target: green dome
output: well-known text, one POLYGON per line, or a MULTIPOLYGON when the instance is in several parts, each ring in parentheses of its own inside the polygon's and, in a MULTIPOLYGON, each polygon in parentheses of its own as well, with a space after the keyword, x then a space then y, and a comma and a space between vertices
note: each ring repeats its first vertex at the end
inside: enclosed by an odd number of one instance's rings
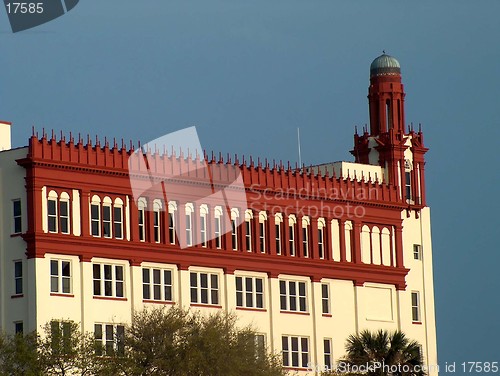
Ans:
POLYGON ((400 75, 401 71, 399 62, 393 57, 384 53, 378 57, 371 63, 370 68, 370 76, 389 75, 396 75, 396 74, 400 75))

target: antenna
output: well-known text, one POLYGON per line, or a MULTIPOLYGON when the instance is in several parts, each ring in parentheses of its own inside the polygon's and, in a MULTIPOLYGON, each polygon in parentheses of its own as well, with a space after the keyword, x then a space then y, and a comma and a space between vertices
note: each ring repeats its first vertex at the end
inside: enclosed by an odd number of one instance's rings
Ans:
POLYGON ((297 131, 298 147, 298 152, 299 166, 302 166, 301 153, 300 135, 300 129, 298 126, 297 131))

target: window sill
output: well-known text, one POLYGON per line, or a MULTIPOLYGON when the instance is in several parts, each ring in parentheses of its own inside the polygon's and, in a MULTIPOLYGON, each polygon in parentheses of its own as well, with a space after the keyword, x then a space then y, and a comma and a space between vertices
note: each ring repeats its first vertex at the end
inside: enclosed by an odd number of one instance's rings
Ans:
POLYGON ((50 296, 61 297, 66 297, 73 298, 74 296, 74 294, 57 293, 50 293, 50 296))
POLYGON ((11 295, 11 299, 23 298, 24 296, 24 294, 13 294, 15 295, 11 295))
POLYGON ((190 306, 195 307, 201 307, 212 308, 216 308, 221 309, 222 307, 223 306, 219 305, 203 304, 201 303, 191 303, 190 306))
POLYGON ((236 309, 237 310, 247 311, 258 312, 267 312, 267 309, 263 308, 257 308, 245 307, 241 307, 237 306, 236 309))
POLYGON ((322 317, 333 317, 332 314, 328 313, 324 313, 323 312, 322 317))
POLYGON ((286 311, 280 310, 280 313, 287 314, 291 314, 306 315, 310 315, 310 313, 309 312, 293 311, 286 311))
POLYGON ((418 321, 412 321, 412 324, 417 325, 422 325, 422 322, 418 321))
POLYGON ((97 296, 93 296, 93 299, 102 300, 122 301, 127 301, 127 298, 123 297, 115 297, 97 296))
POLYGON ((172 305, 176 303, 173 301, 153 300, 155 299, 143 299, 143 303, 163 304, 172 305))
POLYGON ((9 236, 12 238, 17 237, 21 237, 22 235, 22 233, 14 233, 9 236))

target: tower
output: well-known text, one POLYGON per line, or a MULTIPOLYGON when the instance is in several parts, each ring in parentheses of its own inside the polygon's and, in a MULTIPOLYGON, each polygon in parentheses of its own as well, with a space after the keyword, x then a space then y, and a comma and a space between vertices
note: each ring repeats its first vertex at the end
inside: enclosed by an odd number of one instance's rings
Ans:
POLYGON ((354 148, 351 152, 355 157, 356 162, 381 166, 384 170, 384 179, 389 184, 399 187, 398 191, 401 197, 411 206, 423 207, 425 203, 424 156, 428 149, 424 147, 422 130, 415 132, 412 125, 405 131, 405 110, 404 106, 405 94, 402 82, 401 69, 399 62, 393 57, 384 53, 372 62, 370 68, 370 84, 368 92, 370 127, 365 126, 361 135, 356 131, 354 138, 354 148))

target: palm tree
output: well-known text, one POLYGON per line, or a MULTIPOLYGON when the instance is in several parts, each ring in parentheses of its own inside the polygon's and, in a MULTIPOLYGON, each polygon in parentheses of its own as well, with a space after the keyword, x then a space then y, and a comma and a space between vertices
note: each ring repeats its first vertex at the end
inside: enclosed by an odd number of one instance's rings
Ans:
POLYGON ((369 376, 424 376, 426 374, 421 353, 421 345, 416 341, 408 339, 404 333, 400 331, 396 331, 391 333, 385 330, 380 330, 373 334, 370 330, 365 330, 358 334, 349 336, 346 343, 346 357, 341 362, 352 371, 365 374, 369 376))

